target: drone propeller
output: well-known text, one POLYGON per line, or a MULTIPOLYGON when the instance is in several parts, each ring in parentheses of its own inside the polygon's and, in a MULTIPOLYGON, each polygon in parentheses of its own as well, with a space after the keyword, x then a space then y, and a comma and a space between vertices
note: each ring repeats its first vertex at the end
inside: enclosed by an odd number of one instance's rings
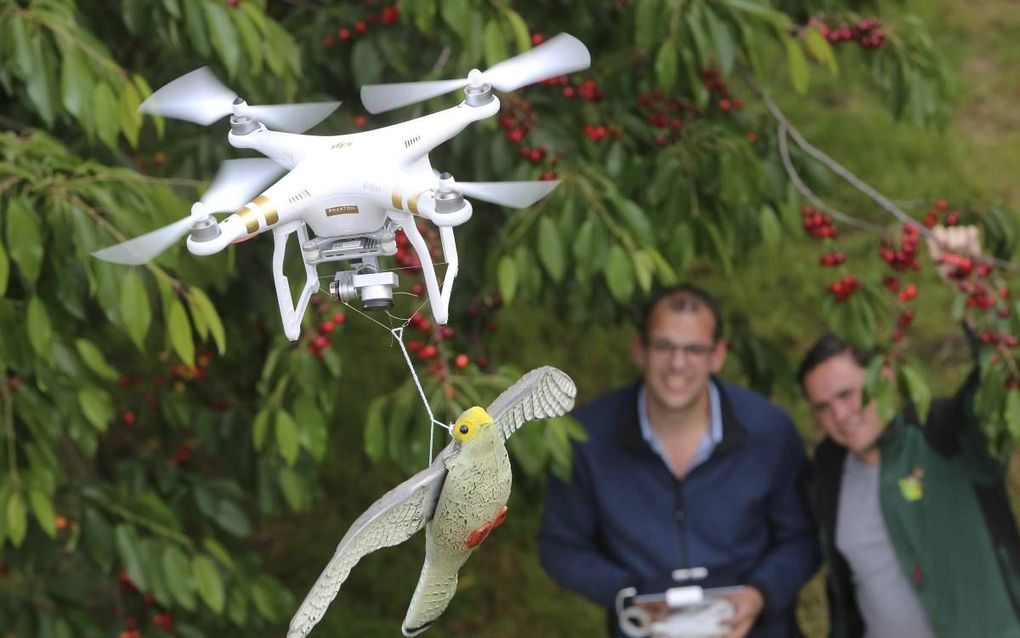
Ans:
POLYGON ((549 180, 547 181, 474 182, 454 182, 452 189, 459 192, 467 197, 489 202, 512 208, 524 208, 533 204, 547 195, 559 185, 559 180, 549 180))
MULTIPOLYGON (((233 113, 235 104, 243 104, 235 93, 220 82, 208 67, 202 67, 172 81, 155 92, 140 105, 139 112, 160 115, 207 125, 233 113)), ((341 102, 319 102, 314 103, 283 105, 246 106, 248 114, 254 119, 262 122, 272 129, 297 133, 302 133, 320 122, 339 106, 341 102)))
POLYGON ((284 170, 272 160, 251 158, 224 161, 209 188, 200 200, 194 204, 188 216, 158 229, 118 244, 92 252, 93 256, 108 262, 130 265, 140 265, 152 260, 190 232, 193 225, 208 218, 211 213, 236 211, 277 178, 284 170))
POLYGON ((591 61, 589 52, 583 43, 569 34, 562 33, 519 55, 498 63, 483 73, 474 69, 465 79, 371 85, 367 85, 361 88, 361 100, 370 113, 379 113, 435 97, 469 85, 476 86, 487 84, 501 91, 510 91, 545 79, 588 68, 591 61))

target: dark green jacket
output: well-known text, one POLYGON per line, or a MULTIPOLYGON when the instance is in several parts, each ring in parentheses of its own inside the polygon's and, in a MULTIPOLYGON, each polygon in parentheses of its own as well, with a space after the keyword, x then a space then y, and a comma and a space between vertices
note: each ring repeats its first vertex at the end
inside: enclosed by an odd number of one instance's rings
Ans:
MULTIPOLYGON (((911 410, 896 416, 881 437, 880 508, 894 549, 907 580, 913 584, 934 631, 941 638, 1020 638, 1020 541, 1004 485, 1004 467, 987 453, 984 438, 969 416, 968 396, 978 378, 975 373, 956 397, 934 401, 923 427, 911 410)), ((835 545, 836 520, 846 449, 827 439, 816 449, 811 497, 828 566, 827 587, 832 637, 837 638, 863 636, 865 626, 857 608, 849 566, 835 545)))

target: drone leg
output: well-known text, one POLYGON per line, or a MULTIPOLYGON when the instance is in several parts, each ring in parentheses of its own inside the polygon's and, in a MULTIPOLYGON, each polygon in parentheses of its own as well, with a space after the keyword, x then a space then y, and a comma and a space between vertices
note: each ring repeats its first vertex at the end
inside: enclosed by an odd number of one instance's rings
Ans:
MULTIPOLYGON (((446 290, 441 292, 427 244, 417 229, 414 218, 409 215, 398 217, 393 216, 404 232, 419 257, 428 293, 433 316, 437 324, 446 324, 448 319, 448 303, 451 286, 446 285, 446 290)), ((444 252, 446 252, 447 242, 444 236, 443 242, 444 252)), ((445 281, 452 281, 449 270, 445 281)), ((456 264, 451 264, 455 276, 456 264)), ((457 255, 454 251, 454 261, 457 255)))
MULTIPOLYGON (((319 285, 316 267, 305 262, 305 267, 307 279, 296 307, 294 306, 288 279, 284 273, 283 268, 287 242, 294 229, 274 230, 274 245, 273 268, 275 286, 285 334, 289 340, 295 341, 299 338, 301 321, 307 308, 311 295, 319 289, 319 285)), ((302 245, 309 240, 306 227, 302 224, 296 229, 298 238, 302 245)))
POLYGON ((454 282, 459 271, 459 260, 456 243, 453 232, 453 227, 447 226, 440 226, 439 230, 444 257, 447 263, 447 269, 444 278, 441 297, 444 316, 448 310, 449 304, 454 282))

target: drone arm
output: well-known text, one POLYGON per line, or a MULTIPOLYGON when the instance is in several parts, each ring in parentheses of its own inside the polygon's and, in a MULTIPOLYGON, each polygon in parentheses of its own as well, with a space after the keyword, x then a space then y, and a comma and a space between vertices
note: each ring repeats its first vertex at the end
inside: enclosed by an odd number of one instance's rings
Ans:
POLYGON ((471 106, 465 103, 399 125, 404 147, 409 151, 408 157, 414 160, 426 154, 436 147, 454 137, 472 123, 495 115, 500 110, 500 101, 494 96, 490 102, 477 106, 471 106))
MULTIPOLYGON (((306 310, 312 294, 318 290, 319 284, 315 266, 305 262, 305 267, 307 279, 296 308, 293 303, 289 282, 283 270, 287 241, 295 229, 286 227, 281 229, 274 229, 273 275, 285 334, 289 340, 295 341, 299 338, 301 321, 306 310)), ((303 245, 309 238, 305 225, 301 224, 296 229, 299 241, 303 245)))
POLYGON ((402 229, 419 257, 434 319, 437 324, 443 325, 447 323, 449 297, 452 291, 452 283, 457 271, 457 258, 455 245, 452 239, 452 229, 448 229, 450 233, 450 241, 443 237, 443 247, 445 256, 450 262, 450 267, 444 280, 444 290, 440 290, 438 281, 427 244, 416 227, 415 218, 410 215, 404 214, 394 218, 402 229), (448 245, 452 247, 452 257, 447 253, 448 245))

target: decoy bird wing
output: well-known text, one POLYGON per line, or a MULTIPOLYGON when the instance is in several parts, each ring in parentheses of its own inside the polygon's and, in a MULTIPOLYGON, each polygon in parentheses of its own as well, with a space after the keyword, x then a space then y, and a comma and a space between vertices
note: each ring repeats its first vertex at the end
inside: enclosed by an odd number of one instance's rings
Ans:
POLYGON ((403 543, 423 527, 433 516, 439 496, 447 474, 445 462, 454 451, 449 445, 430 466, 388 492, 378 500, 355 521, 339 543, 334 555, 302 603, 292 620, 287 634, 287 638, 304 638, 320 620, 354 566, 364 556, 378 549, 403 543))
POLYGON ((530 371, 498 397, 489 407, 487 411, 492 417, 499 428, 504 442, 526 422, 564 415, 572 409, 576 395, 576 387, 570 376, 555 367, 546 366, 530 371))

